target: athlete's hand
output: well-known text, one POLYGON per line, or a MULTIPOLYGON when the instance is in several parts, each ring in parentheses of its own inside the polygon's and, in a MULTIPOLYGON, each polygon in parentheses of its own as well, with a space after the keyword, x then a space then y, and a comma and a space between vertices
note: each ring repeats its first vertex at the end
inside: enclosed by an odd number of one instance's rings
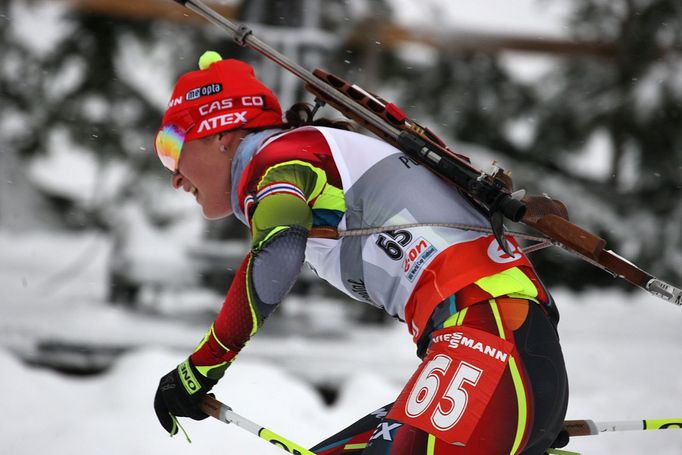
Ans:
POLYGON ((564 447, 568 444, 569 440, 569 435, 567 431, 563 429, 562 429, 550 447, 553 448, 560 448, 564 447))
POLYGON ((189 417, 195 420, 201 420, 209 417, 198 407, 201 400, 218 381, 205 377, 194 366, 190 358, 161 378, 154 400, 154 407, 158 420, 165 430, 172 436, 178 432, 178 427, 173 416, 178 417, 189 417))

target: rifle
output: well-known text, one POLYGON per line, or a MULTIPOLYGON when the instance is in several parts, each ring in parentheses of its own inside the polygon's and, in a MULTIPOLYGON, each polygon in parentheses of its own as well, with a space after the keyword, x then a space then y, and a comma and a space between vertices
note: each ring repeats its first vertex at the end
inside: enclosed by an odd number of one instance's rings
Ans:
POLYGON ((616 277, 622 278, 655 296, 682 307, 682 290, 657 278, 610 250, 606 250, 606 241, 569 221, 566 207, 559 201, 548 197, 528 196, 522 191, 512 193, 511 178, 497 167, 489 173, 476 169, 467 158, 454 152, 431 131, 409 118, 396 106, 328 72, 318 69, 311 72, 286 57, 254 35, 248 26, 231 22, 199 0, 174 0, 229 33, 238 45, 252 49, 303 80, 306 90, 315 96, 317 105, 329 105, 425 166, 454 186, 489 218, 492 231, 501 248, 511 256, 506 240, 503 222, 505 218, 524 224, 540 232, 547 241, 576 255, 616 277))

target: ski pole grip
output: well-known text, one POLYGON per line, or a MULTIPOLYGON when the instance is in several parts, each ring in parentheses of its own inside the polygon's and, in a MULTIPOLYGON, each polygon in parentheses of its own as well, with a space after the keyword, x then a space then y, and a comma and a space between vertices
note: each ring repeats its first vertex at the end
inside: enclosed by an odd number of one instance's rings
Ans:
POLYGON ((224 404, 212 396, 207 394, 201 401, 199 405, 200 409, 205 413, 210 416, 215 418, 221 420, 221 415, 220 411, 224 404))
POLYGON ((563 430, 567 432, 570 437, 581 436, 587 436, 592 435, 599 434, 598 428, 592 420, 565 420, 563 426, 563 430))

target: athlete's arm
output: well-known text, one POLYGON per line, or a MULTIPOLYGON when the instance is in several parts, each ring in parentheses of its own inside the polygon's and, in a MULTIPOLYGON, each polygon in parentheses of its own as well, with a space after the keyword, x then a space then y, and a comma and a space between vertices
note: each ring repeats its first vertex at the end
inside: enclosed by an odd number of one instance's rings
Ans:
POLYGON ((271 166, 259 173, 254 194, 247 197, 244 213, 248 213, 252 236, 251 248, 236 274, 220 312, 204 339, 190 358, 201 374, 212 379, 219 379, 249 338, 254 335, 286 295, 299 275, 305 256, 306 242, 313 218, 309 202, 318 196, 326 182, 324 173, 308 163, 297 160, 271 166))

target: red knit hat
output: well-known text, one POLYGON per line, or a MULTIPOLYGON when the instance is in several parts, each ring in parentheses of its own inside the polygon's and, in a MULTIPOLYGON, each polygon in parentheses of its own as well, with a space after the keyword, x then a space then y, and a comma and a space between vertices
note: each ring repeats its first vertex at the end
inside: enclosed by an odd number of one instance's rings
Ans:
POLYGON ((196 139, 221 132, 236 129, 250 129, 283 125, 282 112, 279 102, 271 90, 258 80, 252 67, 245 63, 234 59, 222 60, 219 54, 210 51, 201 56, 200 62, 200 70, 187 73, 180 77, 174 88, 173 93, 155 141, 155 148, 163 164, 175 172, 184 141, 196 139))

